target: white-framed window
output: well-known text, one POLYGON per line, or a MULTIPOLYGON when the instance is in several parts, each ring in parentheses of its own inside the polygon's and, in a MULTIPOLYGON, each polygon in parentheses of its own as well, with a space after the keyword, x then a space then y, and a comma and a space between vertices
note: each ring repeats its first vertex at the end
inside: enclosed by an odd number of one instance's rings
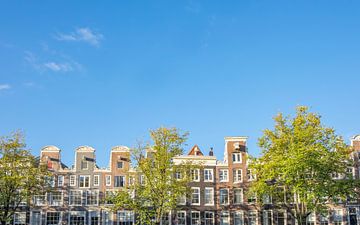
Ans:
POLYGON ((191 211, 191 225, 199 225, 201 224, 200 213, 199 211, 191 211))
POLYGON ((125 176, 114 176, 114 187, 124 187, 125 185, 125 176))
POLYGON ((58 185, 56 186, 61 187, 64 185, 64 176, 62 175, 58 175, 57 179, 58 177, 58 185))
POLYGON ((179 195, 178 201, 178 205, 186 205, 186 195, 185 194, 180 196, 179 195))
POLYGON ((94 175, 94 186, 99 186, 100 182, 100 175, 94 175))
POLYGON ((197 182, 201 181, 200 180, 200 170, 198 169, 194 169, 192 170, 191 171, 191 175, 192 181, 197 182))
POLYGON ((86 188, 90 187, 90 175, 79 175, 79 187, 82 188, 86 188))
POLYGON ((204 217, 205 225, 212 225, 216 224, 214 222, 215 217, 214 216, 214 212, 210 211, 205 211, 204 213, 204 217))
POLYGON ((134 223, 134 213, 131 211, 118 211, 117 214, 117 225, 133 225, 134 223))
POLYGON ((167 212, 163 213, 163 214, 161 218, 160 225, 170 225, 170 214, 167 212))
POLYGON ((244 215, 243 211, 235 211, 233 215, 234 223, 234 225, 244 225, 244 215))
POLYGON ((102 212, 102 224, 105 225, 113 225, 112 216, 112 212, 104 210, 102 212))
POLYGON ((176 171, 175 174, 175 179, 180 180, 183 178, 182 175, 183 174, 179 171, 176 171))
POLYGON ((140 175, 140 183, 141 185, 145 185, 145 175, 140 175))
POLYGON ((117 167, 118 169, 122 169, 123 167, 123 162, 122 161, 118 161, 117 163, 117 167))
POLYGON ((47 180, 50 187, 55 187, 55 177, 54 176, 50 176, 46 178, 48 179, 47 180))
POLYGON ((241 153, 233 153, 232 156, 233 163, 241 163, 242 161, 241 153))
POLYGON ((86 193, 86 205, 98 205, 99 195, 99 191, 97 190, 87 190, 86 193))
POLYGON ((230 225, 229 212, 227 211, 222 211, 220 214, 220 225, 230 225))
POLYGON ((88 168, 88 162, 86 160, 82 160, 81 163, 81 169, 83 170, 87 170, 88 168))
POLYGON ((263 203, 266 204, 272 204, 272 197, 270 195, 266 194, 264 194, 263 197, 263 203))
POLYGON ((355 168, 353 167, 348 167, 346 171, 348 175, 349 176, 353 178, 355 177, 355 168))
POLYGON ((70 186, 76 186, 76 175, 70 175, 70 176, 69 180, 70 178, 69 184, 70 182, 70 186))
POLYGON ((219 172, 219 181, 222 182, 228 182, 228 170, 226 169, 220 169, 219 172))
POLYGON ((100 223, 100 212, 98 211, 89 211, 89 223, 87 224, 92 225, 99 225, 100 223))
POLYGON ((49 225, 59 225, 61 222, 61 212, 46 212, 46 223, 44 224, 49 225))
POLYGON ((242 178, 242 169, 234 169, 233 172, 233 182, 235 183, 239 183, 243 181, 242 178))
POLYGON ((341 209, 334 209, 333 212, 333 225, 342 225, 343 223, 343 210, 341 209))
POLYGON ((204 182, 213 182, 213 169, 204 169, 204 182))
POLYGON ((214 205, 214 188, 209 187, 205 187, 204 195, 205 195, 204 197, 205 201, 205 205, 214 205))
POLYGON ((252 181, 256 180, 256 176, 252 171, 251 169, 247 169, 247 179, 248 181, 252 181))
POLYGON ((87 224, 86 217, 86 211, 70 211, 68 215, 69 217, 69 223, 67 224, 72 225, 83 225, 87 224))
POLYGON ((234 198, 233 196, 234 204, 243 204, 243 189, 241 188, 235 188, 237 189, 233 189, 234 194, 233 192, 234 198))
POLYGON ((14 223, 12 224, 17 225, 26 225, 26 212, 15 212, 14 215, 14 223))
POLYGON ((200 188, 198 187, 192 187, 191 200, 192 205, 200 205, 200 188))
POLYGON ((111 186, 111 175, 106 175, 105 178, 105 185, 107 186, 111 186))
POLYGON ((279 225, 285 225, 287 223, 286 220, 286 212, 281 210, 280 211, 276 211, 274 214, 274 224, 279 225))
POLYGON ((266 225, 272 225, 272 211, 270 210, 264 210, 263 213, 263 223, 261 224, 266 225))
POLYGON ((80 190, 71 190, 69 194, 69 205, 77 206, 81 206, 82 204, 82 191, 80 190))
POLYGON ((177 225, 186 225, 186 211, 177 211, 177 225))
POLYGON ((225 205, 229 204, 229 190, 225 188, 219 190, 219 195, 220 203, 221 205, 225 205))
POLYGON ((257 225, 257 211, 248 211, 248 225, 257 225))
POLYGON ((52 191, 47 194, 48 198, 49 205, 52 206, 61 206, 63 203, 63 195, 62 191, 52 191))
POLYGON ((31 211, 30 218, 30 224, 33 225, 41 225, 41 212, 39 211, 31 211))
POLYGON ((33 202, 35 206, 42 206, 46 205, 46 199, 47 201, 46 194, 45 192, 44 194, 36 195, 33 197, 33 202))

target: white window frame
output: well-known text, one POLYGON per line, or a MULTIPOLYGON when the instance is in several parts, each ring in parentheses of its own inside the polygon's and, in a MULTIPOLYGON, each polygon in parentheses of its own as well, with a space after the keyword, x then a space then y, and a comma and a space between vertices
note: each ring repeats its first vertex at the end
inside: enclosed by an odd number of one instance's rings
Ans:
POLYGON ((220 214, 220 219, 219 217, 220 221, 220 225, 230 225, 230 215, 229 211, 221 211, 220 214), (226 218, 222 216, 224 215, 227 215, 226 220, 227 218, 227 223, 223 223, 223 220, 221 219, 226 218))
POLYGON ((219 181, 222 182, 228 182, 229 180, 229 173, 228 169, 219 169, 219 181), (224 175, 226 174, 226 178, 224 175), (224 173, 225 171, 225 174, 224 173))
POLYGON ((15 212, 13 215, 13 224, 15 225, 20 224, 18 225, 23 224, 27 224, 26 221, 26 212, 15 212), (25 221, 16 222, 15 219, 16 215, 22 215, 18 217, 20 218, 25 221))
POLYGON ((191 220, 190 218, 191 222, 191 225, 201 225, 201 215, 200 211, 192 211, 190 212, 191 214, 191 220), (193 223, 193 213, 199 214, 198 215, 198 222, 197 223, 193 223))
POLYGON ((68 202, 69 200, 69 205, 72 206, 82 206, 83 204, 83 190, 79 190, 75 189, 76 190, 70 190, 69 193, 69 198, 68 202), (76 192, 80 192, 80 197, 81 201, 80 199, 80 204, 70 204, 72 203, 71 200, 71 195, 72 197, 71 193, 72 191, 76 192))
POLYGON ((194 182, 199 182, 200 180, 200 169, 194 169, 192 170, 191 171, 191 181, 194 182), (196 179, 193 178, 196 177, 196 179))
POLYGON ((134 215, 133 211, 123 210, 119 210, 121 211, 117 211, 116 216, 117 223, 115 224, 120 225, 120 213, 125 213, 124 216, 125 214, 125 219, 126 219, 130 218, 131 220, 130 221, 126 220, 126 222, 130 222, 131 221, 133 225, 135 221, 134 220, 134 215))
POLYGON ((105 178, 105 185, 107 186, 111 186, 111 175, 106 175, 105 178))
POLYGON ((48 203, 49 206, 62 206, 63 204, 64 197, 63 193, 64 192, 60 190, 60 191, 55 190, 52 192, 47 193, 48 203), (54 204, 52 199, 53 195, 53 192, 57 192, 61 194, 61 199, 60 203, 54 204))
POLYGON ((89 175, 79 175, 79 184, 79 188, 90 188, 91 186, 91 176, 89 175), (80 186, 81 184, 81 177, 84 177, 84 185, 86 184, 86 179, 87 177, 89 181, 88 182, 88 186, 84 186, 82 187, 80 186))
POLYGON ((99 204, 99 190, 86 190, 85 195, 85 205, 90 206, 98 206, 99 204), (96 203, 94 204, 89 204, 88 201, 88 195, 90 192, 91 194, 95 193, 96 197, 96 203))
POLYGON ((244 217, 244 211, 240 210, 236 210, 238 211, 234 211, 233 216, 233 221, 234 225, 243 225, 245 224, 244 217), (236 216, 240 216, 237 218, 240 218, 241 221, 240 224, 237 224, 235 223, 236 219, 235 220, 236 216))
POLYGON ((70 175, 69 180, 69 185, 72 186, 76 186, 76 182, 77 184, 76 179, 76 175, 70 175))
POLYGON ((243 181, 243 173, 242 169, 238 168, 236 169, 234 169, 233 172, 233 182, 236 183, 242 183, 243 181), (240 172, 241 179, 239 180, 238 181, 239 170, 240 172))
POLYGON ((59 222, 56 224, 60 225, 62 222, 62 212, 60 211, 49 211, 45 212, 45 223, 43 224, 47 224, 48 220, 47 222, 48 217, 47 219, 48 216, 48 213, 59 213, 59 222))
POLYGON ((87 223, 86 211, 69 211, 68 216, 68 225, 70 225, 70 219, 72 215, 79 215, 83 217, 84 217, 84 224, 86 225, 87 223))
POLYGON ((201 201, 200 188, 201 187, 192 187, 191 190, 192 190, 191 195, 191 205, 200 205, 201 201), (197 190, 198 192, 197 191, 198 197, 198 201, 200 202, 196 203, 193 203, 193 194, 194 194, 193 190, 197 190))
POLYGON ((265 225, 275 225, 273 222, 273 210, 262 210, 262 224, 265 225), (264 220, 267 218, 268 218, 268 213, 270 213, 270 218, 271 224, 266 223, 269 222, 264 220), (266 218, 265 216, 266 214, 266 218))
POLYGON ((99 186, 100 184, 100 175, 94 175, 94 184, 92 185, 96 186, 99 186))
POLYGON ((57 185, 59 187, 65 186, 64 185, 64 176, 62 175, 58 175, 57 179, 58 178, 57 182, 58 180, 57 185))
POLYGON ((258 223, 258 211, 256 210, 249 210, 247 213, 247 215, 248 225, 251 225, 249 221, 250 216, 248 216, 252 213, 256 214, 255 215, 255 225, 259 224, 258 223))
POLYGON ((42 212, 39 210, 33 210, 35 211, 31 211, 30 214, 30 224, 33 225, 41 225, 42 223, 42 212), (38 214, 39 217, 37 219, 39 220, 35 221, 34 220, 34 214, 38 214))
POLYGON ((107 210, 103 210, 102 212, 102 216, 101 221, 102 219, 102 225, 111 225, 113 224, 112 217, 113 217, 112 212, 107 210))
POLYGON ((222 205, 229 205, 230 204, 229 193, 229 188, 220 188, 219 191, 219 204, 222 205), (222 203, 221 200, 221 190, 227 190, 227 203, 222 203))
POLYGON ((114 187, 119 188, 127 186, 126 185, 126 176, 124 175, 115 175, 114 178, 114 183, 114 187), (115 178, 118 177, 119 177, 120 182, 122 179, 123 186, 116 186, 116 179, 115 178))
POLYGON ((183 196, 179 196, 178 201, 178 205, 186 205, 186 201, 187 203, 186 199, 187 201, 186 196, 187 195, 181 195, 183 196))
POLYGON ((92 210, 90 211, 88 211, 88 224, 91 225, 91 219, 93 215, 94 215, 99 218, 98 221, 97 225, 98 225, 102 222, 101 221, 100 211, 92 210))
POLYGON ((180 225, 186 225, 187 223, 186 211, 177 211, 176 214, 176 219, 177 223, 175 224, 180 225), (183 213, 184 215, 184 219, 183 217, 184 221, 184 224, 179 224, 178 220, 179 221, 178 213, 183 213))
POLYGON ((234 188, 233 191, 233 204, 237 205, 244 204, 244 193, 242 188, 234 188), (236 190, 240 190, 241 194, 241 202, 239 203, 235 202, 235 198, 236 200, 235 195, 235 191, 238 191, 236 190))
POLYGON ((213 182, 214 178, 214 172, 213 171, 215 170, 211 169, 204 169, 204 182, 213 182), (206 174, 205 176, 206 172, 209 172, 209 176, 211 176, 211 179, 207 178, 209 179, 206 179, 206 174))
POLYGON ((332 212, 333 216, 333 224, 335 224, 335 222, 340 222, 341 225, 345 224, 344 223, 343 216, 344 218, 344 210, 340 208, 335 208, 332 210, 333 214, 332 212), (340 212, 340 215, 339 215, 341 218, 341 220, 337 220, 337 215, 336 215, 337 213, 335 212, 340 212))
POLYGON ((215 213, 212 211, 205 211, 204 214, 204 225, 209 225, 207 222, 206 214, 212 214, 212 224, 215 225, 215 213))
POLYGON ((240 153, 232 153, 232 161, 234 164, 238 164, 242 163, 242 154, 240 153), (234 159, 235 157, 235 161, 234 159))
POLYGON ((214 204, 214 188, 210 187, 205 187, 204 194, 204 205, 207 206, 213 206, 214 204), (206 200, 207 199, 206 196, 206 192, 207 190, 211 190, 211 201, 212 201, 211 203, 207 203, 206 200))

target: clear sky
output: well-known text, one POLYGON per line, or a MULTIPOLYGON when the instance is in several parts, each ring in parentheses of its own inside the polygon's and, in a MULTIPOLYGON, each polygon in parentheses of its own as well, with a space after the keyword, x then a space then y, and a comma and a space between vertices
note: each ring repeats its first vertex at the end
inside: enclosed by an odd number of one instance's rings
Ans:
POLYGON ((174 126, 190 133, 187 150, 196 143, 206 154, 212 145, 219 159, 223 157, 224 136, 249 136, 248 147, 251 154, 258 155, 257 138, 262 135, 262 130, 273 126, 272 118, 278 111, 293 115, 296 105, 306 105, 323 116, 324 124, 335 128, 348 142, 350 137, 360 132, 360 2, 348 0, 295 0, 189 1, 174 0, 154 1, 145 1, 32 1, 2 1, 0 12, 0 136, 18 129, 25 131, 27 145, 36 155, 44 145, 55 145, 62 149, 63 162, 71 165, 74 159, 74 149, 81 145, 90 145, 96 149, 98 165, 107 166, 110 148, 116 145, 133 146, 138 139, 148 139, 148 130, 163 126, 174 126))

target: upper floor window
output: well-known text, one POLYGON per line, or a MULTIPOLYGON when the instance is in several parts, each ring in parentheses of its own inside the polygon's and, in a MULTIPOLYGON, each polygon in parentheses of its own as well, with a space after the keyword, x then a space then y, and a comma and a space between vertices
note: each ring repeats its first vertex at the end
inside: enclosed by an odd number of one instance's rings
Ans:
POLYGON ((238 189, 234 189, 234 194, 233 201, 234 199, 234 204, 242 204, 243 202, 243 189, 239 189, 241 188, 238 189))
POLYGON ((256 179, 256 177, 254 173, 253 173, 251 169, 247 169, 247 177, 248 181, 252 181, 256 179))
POLYGON ((90 187, 90 176, 88 175, 79 175, 79 187, 83 188, 86 187, 90 187))
POLYGON ((97 190, 93 190, 93 191, 88 190, 87 192, 86 190, 86 205, 98 205, 99 192, 97 190))
POLYGON ((204 181, 207 182, 212 182, 213 180, 213 169, 204 169, 204 181))
POLYGON ((62 175, 58 175, 58 187, 62 187, 64 184, 64 176, 62 175))
POLYGON ((46 212, 46 224, 51 225, 55 225, 60 224, 61 216, 61 212, 46 212))
POLYGON ((200 188, 194 187, 192 188, 191 203, 194 205, 200 205, 200 188))
POLYGON ((176 171, 175 174, 175 179, 179 180, 182 179, 182 173, 180 171, 176 171))
POLYGON ((16 225, 14 224, 19 225, 25 225, 26 223, 26 212, 15 212, 14 215, 14 219, 13 224, 16 225))
POLYGON ((125 176, 114 176, 114 186, 117 187, 124 187, 125 185, 125 176))
POLYGON ((88 168, 88 162, 86 160, 82 160, 81 163, 81 169, 83 170, 87 170, 88 168))
POLYGON ((33 201, 34 205, 38 206, 42 206, 46 204, 46 194, 41 194, 43 195, 36 195, 33 197, 33 201))
POLYGON ((219 192, 220 198, 220 204, 224 205, 225 204, 229 204, 229 193, 228 189, 221 189, 219 190, 220 194, 219 192))
POLYGON ((94 175, 94 186, 99 186, 100 180, 100 175, 94 175))
POLYGON ((111 186, 111 175, 106 175, 105 177, 106 181, 105 179, 105 185, 107 186, 111 186))
POLYGON ((69 201, 69 205, 82 205, 82 191, 80 190, 73 190, 71 191, 70 192, 69 201))
POLYGON ((69 180, 70 186, 76 186, 76 176, 74 175, 70 175, 70 182, 69 180))
POLYGON ((205 205, 214 205, 214 188, 210 188, 206 187, 205 190, 204 194, 206 195, 204 197, 205 201, 205 205))
POLYGON ((241 153, 233 153, 232 156, 233 163, 241 163, 242 162, 241 153))
POLYGON ((196 181, 196 182, 200 181, 200 174, 199 176, 200 170, 198 169, 194 169, 190 171, 192 172, 191 173, 192 181, 196 181))
POLYGON ((236 183, 242 182, 242 169, 234 169, 233 172, 233 182, 236 183))
POLYGON ((201 223, 200 216, 200 212, 198 211, 192 211, 191 214, 191 225, 200 225, 201 223))
POLYGON ((219 172, 219 181, 222 182, 227 182, 228 180, 228 170, 226 169, 220 169, 219 172))
POLYGON ((49 193, 48 192, 48 197, 49 205, 54 206, 61 206, 63 201, 63 196, 61 191, 54 191, 49 193))
POLYGON ((186 195, 182 195, 180 196, 179 197, 177 203, 178 201, 178 205, 186 205, 186 195))
POLYGON ((119 169, 123 168, 123 162, 122 161, 118 161, 117 164, 117 168, 119 169))

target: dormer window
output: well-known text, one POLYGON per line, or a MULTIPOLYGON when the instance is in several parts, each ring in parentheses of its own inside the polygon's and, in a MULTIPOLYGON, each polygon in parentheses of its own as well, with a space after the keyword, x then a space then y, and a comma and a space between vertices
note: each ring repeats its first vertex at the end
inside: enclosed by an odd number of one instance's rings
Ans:
POLYGON ((81 163, 81 169, 84 170, 88 169, 88 162, 86 160, 82 160, 81 163))
POLYGON ((241 161, 241 153, 233 153, 232 156, 233 163, 241 163, 242 159, 241 161))
POLYGON ((117 168, 119 169, 123 168, 123 162, 122 161, 118 161, 117 164, 117 168))

